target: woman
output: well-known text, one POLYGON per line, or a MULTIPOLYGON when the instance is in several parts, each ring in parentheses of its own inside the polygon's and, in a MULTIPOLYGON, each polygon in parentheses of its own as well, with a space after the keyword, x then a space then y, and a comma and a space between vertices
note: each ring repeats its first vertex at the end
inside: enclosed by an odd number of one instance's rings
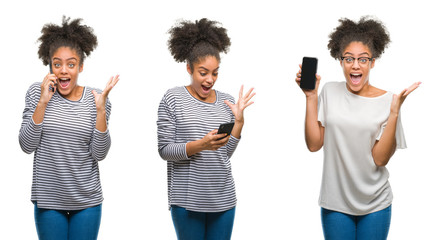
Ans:
POLYGON ((37 232, 39 239, 97 239, 101 217, 101 206, 103 199, 99 176, 98 161, 103 160, 106 156, 111 144, 110 134, 107 125, 111 109, 111 105, 107 98, 110 91, 119 80, 119 76, 111 77, 103 92, 97 89, 78 85, 78 76, 82 72, 84 59, 92 52, 97 45, 97 40, 92 28, 80 24, 81 19, 71 20, 63 16, 62 25, 48 24, 43 27, 38 54, 44 65, 50 65, 50 72, 46 75, 41 83, 33 83, 27 91, 22 123, 19 136, 19 140, 22 150, 29 154, 34 152, 33 180, 31 200, 34 204, 34 213, 37 232))
MULTIPOLYGON (((390 41, 388 33, 381 22, 367 18, 361 18, 359 22, 354 22, 348 19, 342 19, 339 26, 330 35, 328 47, 332 57, 339 60, 345 77, 346 82, 332 82, 325 84, 318 98, 317 94, 320 78, 317 74, 317 81, 315 90, 303 90, 306 100, 305 138, 308 149, 313 152, 324 149, 324 163, 321 192, 319 202, 325 239, 386 239, 389 231, 391 214, 392 192, 388 181, 389 173, 385 167, 397 148, 406 148, 400 116, 400 108, 407 96, 419 86, 419 81, 397 95, 375 87, 369 84, 370 71, 390 41)), ((300 85, 301 70, 295 81, 300 85)))
POLYGON ((168 31, 171 35, 168 43, 169 49, 177 62, 186 62, 187 70, 191 78, 191 83, 187 86, 171 88, 167 91, 160 103, 158 113, 158 148, 160 156, 168 162, 168 193, 170 210, 178 239, 230 239, 233 225, 236 202, 235 187, 231 172, 230 158, 234 152, 239 141, 244 123, 243 110, 252 104, 251 99, 255 94, 251 88, 244 96, 242 86, 240 90, 238 102, 234 105, 234 99, 228 94, 217 91, 213 87, 218 77, 220 58, 219 52, 227 52, 230 45, 230 40, 224 28, 218 26, 218 22, 202 19, 195 22, 183 21, 168 31), (225 134, 217 134, 218 125, 228 122, 236 122, 229 137, 225 134))

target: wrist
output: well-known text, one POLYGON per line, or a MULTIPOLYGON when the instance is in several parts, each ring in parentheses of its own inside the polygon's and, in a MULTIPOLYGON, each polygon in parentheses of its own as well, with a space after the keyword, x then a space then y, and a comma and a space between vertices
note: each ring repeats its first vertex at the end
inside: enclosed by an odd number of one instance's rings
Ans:
POLYGON ((243 126, 244 124, 244 119, 239 120, 235 119, 234 125, 238 125, 243 126))
POLYGON ((40 100, 37 104, 37 108, 38 107, 46 108, 48 103, 49 102, 40 100))

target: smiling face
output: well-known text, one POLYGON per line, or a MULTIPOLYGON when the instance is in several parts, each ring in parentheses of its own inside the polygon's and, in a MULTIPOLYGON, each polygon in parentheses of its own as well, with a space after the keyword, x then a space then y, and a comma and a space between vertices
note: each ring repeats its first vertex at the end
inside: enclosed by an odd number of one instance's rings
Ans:
POLYGON ((188 63, 187 68, 188 73, 191 75, 192 80, 191 84, 187 87, 188 91, 196 98, 202 101, 207 102, 214 102, 216 99, 215 91, 212 88, 216 81, 218 76, 219 62, 216 57, 212 56, 208 56, 199 62, 193 63, 193 68, 192 70, 188 63))
POLYGON ((57 91, 63 96, 68 99, 73 100, 77 100, 79 93, 81 93, 81 87, 77 85, 77 81, 79 73, 83 71, 83 66, 80 62, 80 58, 75 50, 68 47, 59 47, 54 53, 51 60, 52 68, 53 72, 57 78, 57 91))
POLYGON ((358 95, 362 95, 369 90, 369 79, 370 71, 374 66, 375 59, 372 59, 372 61, 368 61, 365 63, 359 63, 358 58, 373 58, 369 47, 361 42, 351 42, 344 50, 342 56, 345 57, 352 57, 356 59, 352 62, 347 62, 346 59, 340 61, 346 80, 346 85, 349 91, 353 93, 358 95))

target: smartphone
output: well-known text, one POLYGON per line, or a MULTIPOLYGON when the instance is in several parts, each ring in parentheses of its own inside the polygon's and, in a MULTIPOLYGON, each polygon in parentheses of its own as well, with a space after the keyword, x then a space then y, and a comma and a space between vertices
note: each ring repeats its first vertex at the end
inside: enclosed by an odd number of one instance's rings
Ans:
MULTIPOLYGON (((220 124, 217 134, 219 134, 226 133, 227 135, 225 137, 230 135, 232 131, 234 124, 234 122, 232 122, 228 123, 220 124)), ((221 137, 220 139, 222 139, 221 137)))
MULTIPOLYGON (((49 64, 50 73, 53 74, 52 65, 52 61, 50 61, 49 64)), ((49 88, 49 91, 54 92, 55 91, 55 87, 54 89, 51 85, 49 88)))
POLYGON ((311 90, 315 89, 316 83, 316 79, 317 65, 318 61, 317 58, 308 57, 304 57, 303 59, 301 72, 301 76, 300 87, 304 89, 308 89, 311 90))

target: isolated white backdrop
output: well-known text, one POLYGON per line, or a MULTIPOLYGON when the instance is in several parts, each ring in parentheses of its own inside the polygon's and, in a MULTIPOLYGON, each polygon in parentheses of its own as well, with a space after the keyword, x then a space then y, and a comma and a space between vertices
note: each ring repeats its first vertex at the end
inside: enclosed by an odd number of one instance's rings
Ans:
POLYGON ((175 239, 175 233, 167 206, 166 164, 157 153, 156 124, 158 103, 166 90, 172 87, 188 84, 189 78, 184 64, 175 63, 166 46, 168 29, 179 19, 195 20, 204 17, 222 22, 233 42, 230 52, 223 56, 216 89, 229 93, 237 98, 240 86, 255 87, 257 93, 254 104, 246 110, 246 121, 241 142, 231 160, 238 198, 236 217, 232 239, 322 239, 320 210, 317 204, 322 170, 322 152, 310 153, 305 146, 303 133, 305 98, 293 79, 303 56, 316 56, 319 60, 318 72, 322 77, 322 83, 344 79, 338 63, 330 57, 327 48, 328 35, 338 23, 339 18, 346 17, 356 20, 363 15, 375 15, 385 23, 391 35, 392 43, 372 71, 370 82, 377 87, 398 93, 415 81, 423 81, 422 86, 409 96, 402 109, 402 120, 407 140, 408 149, 398 151, 388 164, 394 196, 392 223, 389 239, 435 239, 441 237, 443 165, 440 152, 442 131, 439 122, 441 117, 442 61, 442 17, 436 1, 352 1, 132 1, 10 1, 3 3, 0 12, 1 35, 0 42, 1 95, 0 140, 0 239, 37 239, 33 217, 33 206, 30 200, 33 156, 22 152, 17 142, 26 91, 33 82, 41 81, 48 71, 37 57, 37 39, 44 24, 51 22, 59 24, 63 15, 84 19, 84 23, 94 28, 100 45, 85 62, 84 70, 79 79, 79 84, 103 88, 111 75, 120 74, 121 80, 109 96, 113 106, 109 127, 112 138, 112 146, 107 158, 99 164, 104 195, 103 212, 99 239, 175 239))

